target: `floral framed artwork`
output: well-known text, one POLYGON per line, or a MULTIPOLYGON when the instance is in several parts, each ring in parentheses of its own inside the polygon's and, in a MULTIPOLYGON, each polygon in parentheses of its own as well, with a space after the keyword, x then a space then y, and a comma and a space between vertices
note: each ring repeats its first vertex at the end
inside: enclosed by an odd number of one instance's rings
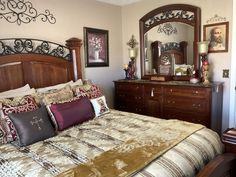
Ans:
POLYGON ((223 23, 219 23, 204 25, 204 41, 209 41, 209 53, 220 52, 228 52, 228 40, 229 26, 229 22, 221 22, 223 23))
POLYGON ((109 66, 108 43, 108 30, 99 29, 84 27, 84 37, 85 49, 86 67, 94 67, 105 66, 109 66))

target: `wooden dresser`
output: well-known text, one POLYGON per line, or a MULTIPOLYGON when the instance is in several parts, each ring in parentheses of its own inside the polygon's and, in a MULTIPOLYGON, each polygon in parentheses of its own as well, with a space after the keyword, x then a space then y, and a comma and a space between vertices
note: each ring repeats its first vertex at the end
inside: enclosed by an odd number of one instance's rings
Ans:
POLYGON ((208 85, 204 85, 201 83, 196 84, 192 84, 187 81, 152 82, 147 80, 117 80, 119 81, 114 81, 115 85, 115 109, 147 115, 161 118, 170 119, 178 119, 196 123, 200 123, 212 129, 221 134, 222 116, 222 107, 223 83, 212 83, 208 85))

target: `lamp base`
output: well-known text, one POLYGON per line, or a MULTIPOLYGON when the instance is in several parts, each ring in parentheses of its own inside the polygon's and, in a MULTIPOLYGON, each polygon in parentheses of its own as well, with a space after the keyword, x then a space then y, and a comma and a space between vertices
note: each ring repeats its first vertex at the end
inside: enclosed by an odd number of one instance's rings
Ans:
POLYGON ((128 67, 129 66, 128 74, 129 78, 129 79, 133 80, 137 79, 136 74, 135 76, 136 71, 135 62, 135 58, 131 58, 131 62, 130 60, 128 67))
POLYGON ((209 80, 209 63, 206 57, 203 57, 202 60, 202 69, 201 67, 202 74, 202 78, 203 84, 209 84, 210 83, 209 80))

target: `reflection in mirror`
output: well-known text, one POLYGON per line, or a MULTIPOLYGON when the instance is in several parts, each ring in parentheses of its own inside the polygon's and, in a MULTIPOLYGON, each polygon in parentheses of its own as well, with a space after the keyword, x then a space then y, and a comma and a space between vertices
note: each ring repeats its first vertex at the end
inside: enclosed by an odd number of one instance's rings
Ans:
MULTIPOLYGON (((186 71, 188 67, 193 66, 197 78, 200 71, 200 66, 199 57, 197 49, 197 42, 200 41, 201 19, 201 9, 198 7, 186 4, 172 4, 159 7, 151 11, 146 14, 139 20, 140 28, 140 49, 141 71, 141 79, 150 79, 162 74, 168 75, 168 78, 175 80, 189 80, 190 76, 186 71), (170 48, 170 46, 174 46, 174 48, 170 48)), ((189 69, 193 70, 193 68, 189 69)))
POLYGON ((194 65, 193 58, 193 52, 194 32, 194 28, 187 24, 179 22, 169 22, 167 23, 160 24, 150 30, 144 34, 145 54, 145 75, 155 74, 157 73, 166 75, 171 74, 176 75, 187 75, 186 71, 184 72, 176 72, 181 68, 179 67, 185 68, 194 65), (159 65, 161 61, 157 61, 163 53, 163 56, 167 56, 167 48, 174 50, 168 52, 173 54, 175 50, 179 52, 171 56, 171 61, 167 62, 170 64, 171 70, 168 72, 164 72, 166 71, 161 72, 159 65), (186 67, 183 66, 187 65, 186 67), (182 57, 182 59, 179 58, 182 57))

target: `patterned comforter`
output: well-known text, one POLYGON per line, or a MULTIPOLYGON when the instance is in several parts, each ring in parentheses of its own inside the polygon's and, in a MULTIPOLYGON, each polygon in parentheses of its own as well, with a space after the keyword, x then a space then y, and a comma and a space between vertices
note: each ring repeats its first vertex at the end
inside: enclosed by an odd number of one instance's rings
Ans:
MULTIPOLYGON (((25 147, 19 148, 12 144, 8 144, 0 146, 0 177, 22 177, 26 176, 31 177, 45 177, 56 176, 67 170, 86 163, 105 152, 115 148, 128 140, 132 136, 136 137, 140 136, 154 127, 151 126, 155 125, 155 132, 158 134, 162 134, 163 139, 171 139, 176 135, 168 130, 164 131, 157 124, 166 124, 170 123, 166 120, 113 110, 110 113, 103 116, 77 126, 71 128, 60 133, 54 137, 38 143, 25 147), (145 122, 145 126, 140 126, 140 122, 145 122)), ((223 146, 218 135, 214 132, 206 128, 202 128, 194 133, 166 152, 147 166, 132 176, 139 177, 150 177, 154 176, 163 177, 170 177, 195 176, 202 167, 217 155, 223 153, 223 146)), ((135 158, 131 160, 135 161, 135 158)))

